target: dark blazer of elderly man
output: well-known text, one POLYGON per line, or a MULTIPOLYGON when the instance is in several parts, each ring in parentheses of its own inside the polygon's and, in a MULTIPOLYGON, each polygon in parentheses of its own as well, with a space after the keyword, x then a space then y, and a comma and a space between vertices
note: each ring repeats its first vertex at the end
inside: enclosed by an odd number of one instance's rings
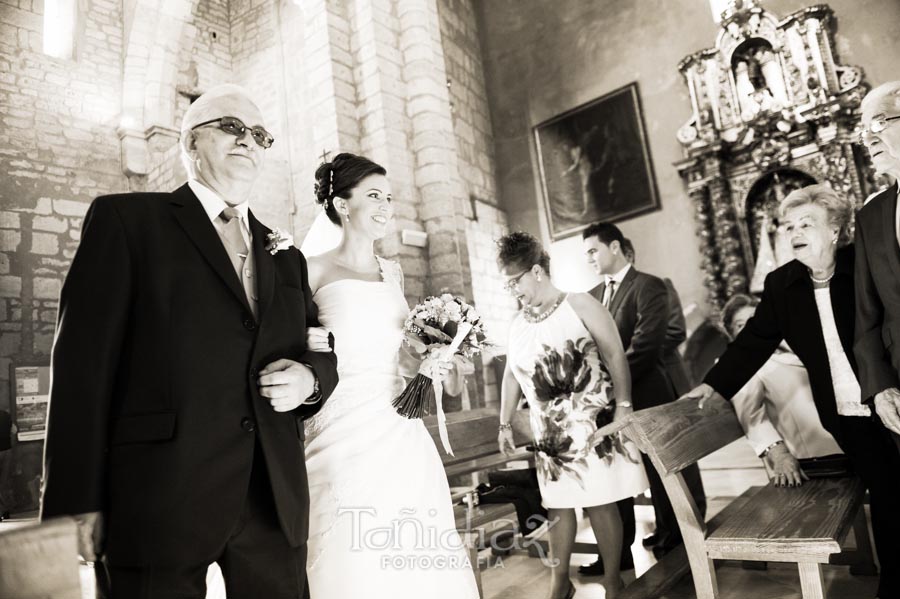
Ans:
POLYGON ((207 567, 214 561, 220 563, 229 597, 298 597, 304 594, 309 505, 302 421, 317 412, 337 384, 336 356, 307 350, 306 328, 319 326, 303 255, 293 246, 278 252, 280 236, 258 221, 248 204, 273 138, 264 128, 262 113, 241 87, 223 84, 202 94, 183 115, 181 147, 189 182, 170 193, 131 193, 96 198, 86 215, 80 244, 62 289, 53 354, 42 517, 72 515, 81 526, 81 555, 92 562, 101 551, 109 568, 112 598, 204 597, 207 567))
POLYGON ((855 280, 857 313, 854 350, 859 364, 859 376, 863 399, 872 403, 883 424, 892 431, 894 440, 900 448, 900 364, 900 237, 898 199, 898 181, 900 177, 900 80, 883 84, 871 91, 863 101, 860 140, 868 148, 876 172, 894 177, 894 184, 870 200, 858 213, 856 229, 856 257, 855 280))

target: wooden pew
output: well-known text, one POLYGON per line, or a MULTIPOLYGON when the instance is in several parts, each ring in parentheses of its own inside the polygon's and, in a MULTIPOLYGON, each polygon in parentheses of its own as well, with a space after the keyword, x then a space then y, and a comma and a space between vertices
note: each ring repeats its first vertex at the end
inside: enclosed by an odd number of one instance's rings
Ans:
POLYGON ((39 524, 28 525, 0 533, 0 597, 22 599, 82 599, 82 593, 75 521, 69 518, 58 518, 39 524))
MULTIPOLYGON (((445 453, 439 439, 436 417, 430 416, 425 418, 426 425, 440 452, 447 476, 451 479, 498 469, 513 461, 532 461, 532 453, 524 447, 533 440, 527 412, 517 412, 512 422, 516 451, 512 456, 505 456, 500 453, 497 444, 499 418, 497 411, 487 408, 482 408, 447 414, 447 425, 453 456, 445 453)), ((473 477, 463 490, 452 493, 457 528, 468 550, 480 593, 481 585, 478 551, 485 548, 484 543, 500 535, 511 537, 518 533, 518 522, 513 504, 495 504, 475 505, 477 481, 473 477)))
MULTIPOLYGON (((874 572, 871 547, 863 509, 864 488, 856 477, 818 479, 806 482, 799 488, 781 488, 771 485, 751 488, 708 523, 704 523, 680 473, 684 468, 744 435, 729 402, 709 401, 702 411, 696 401, 679 401, 634 413, 624 420, 606 427, 608 433, 620 429, 644 452, 648 454, 661 476, 680 525, 698 599, 717 599, 718 593, 714 559, 785 562, 798 563, 803 599, 825 599, 821 564, 855 562, 858 571, 874 572), (854 556, 841 555, 841 546, 850 528, 854 529, 857 547, 854 556)), ((622 597, 656 597, 678 582, 679 552, 672 552, 626 590, 622 597), (668 570, 665 579, 652 571, 661 567, 668 570)))

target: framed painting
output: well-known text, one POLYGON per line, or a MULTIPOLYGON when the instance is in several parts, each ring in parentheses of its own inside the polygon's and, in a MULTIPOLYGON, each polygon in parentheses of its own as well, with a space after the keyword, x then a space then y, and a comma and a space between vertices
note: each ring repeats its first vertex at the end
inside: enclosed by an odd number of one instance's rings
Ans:
POLYGON ((537 125, 534 130, 546 214, 552 240, 557 240, 576 234, 590 224, 599 221, 612 222, 624 220, 659 208, 659 199, 641 109, 637 83, 635 82, 537 125))

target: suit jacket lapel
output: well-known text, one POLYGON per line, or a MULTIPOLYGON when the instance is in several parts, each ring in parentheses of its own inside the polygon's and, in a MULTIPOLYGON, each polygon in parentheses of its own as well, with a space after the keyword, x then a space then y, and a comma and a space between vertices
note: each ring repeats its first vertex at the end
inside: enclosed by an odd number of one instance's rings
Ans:
POLYGON ((622 282, 614 292, 610 307, 611 314, 616 315, 625 296, 634 283, 637 273, 634 267, 627 270, 627 272, 622 282))
POLYGON ((897 208, 897 184, 894 184, 882 193, 889 194, 887 201, 883 202, 882 225, 882 233, 884 237, 884 249, 887 253, 888 259, 895 277, 900 279, 900 245, 898 245, 896 212, 897 208))
POLYGON ((172 193, 171 203, 175 218, 202 255, 231 291, 247 310, 249 315, 250 308, 242 285, 227 254, 220 238, 203 207, 186 183, 172 193))
POLYGON ((274 289, 275 270, 272 254, 266 250, 267 236, 271 231, 257 220, 253 213, 248 211, 250 226, 253 237, 253 249, 256 267, 259 320, 263 319, 271 302, 274 289))

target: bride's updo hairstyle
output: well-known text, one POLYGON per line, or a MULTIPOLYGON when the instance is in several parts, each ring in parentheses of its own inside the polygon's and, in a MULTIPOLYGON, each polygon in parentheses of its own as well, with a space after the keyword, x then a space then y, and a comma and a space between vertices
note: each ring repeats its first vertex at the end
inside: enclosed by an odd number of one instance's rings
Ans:
POLYGON ((501 268, 516 267, 515 270, 525 271, 530 269, 536 264, 541 266, 546 273, 550 274, 550 258, 539 240, 529 233, 520 231, 510 233, 497 240, 498 254, 497 261, 501 268))
POLYGON ((365 157, 347 153, 340 153, 330 162, 325 162, 320 165, 315 172, 315 186, 316 200, 324 209, 330 221, 339 226, 343 225, 334 204, 334 197, 349 199, 352 191, 362 179, 373 174, 386 176, 386 169, 365 157))

